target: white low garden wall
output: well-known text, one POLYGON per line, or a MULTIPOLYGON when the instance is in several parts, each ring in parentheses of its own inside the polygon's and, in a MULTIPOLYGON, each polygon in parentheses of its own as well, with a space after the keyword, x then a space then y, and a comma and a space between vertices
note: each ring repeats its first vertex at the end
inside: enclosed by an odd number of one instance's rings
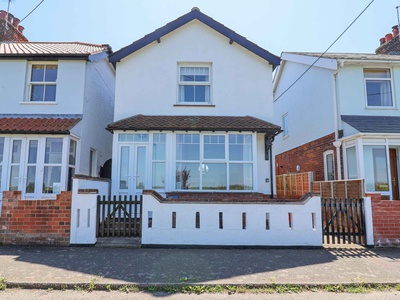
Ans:
POLYGON ((222 246, 322 246, 321 201, 319 197, 313 197, 303 202, 290 203, 197 203, 160 201, 152 195, 146 193, 143 197, 142 245, 199 245, 222 246))
POLYGON ((73 181, 72 202, 71 207, 71 221, 70 244, 82 244, 89 245, 97 243, 96 232, 96 222, 97 200, 98 193, 103 194, 108 194, 110 183, 106 181, 91 179, 78 179, 74 178, 73 181))

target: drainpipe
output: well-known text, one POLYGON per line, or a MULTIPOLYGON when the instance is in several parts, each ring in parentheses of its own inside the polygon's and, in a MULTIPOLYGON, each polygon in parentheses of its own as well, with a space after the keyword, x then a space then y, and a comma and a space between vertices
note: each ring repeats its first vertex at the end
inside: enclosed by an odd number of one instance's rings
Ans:
MULTIPOLYGON (((337 180, 341 180, 342 179, 341 172, 341 160, 340 147, 342 143, 339 140, 338 132, 339 128, 338 111, 338 105, 336 89, 337 87, 336 80, 338 72, 339 71, 335 71, 332 76, 332 82, 333 100, 334 110, 333 108, 334 120, 335 142, 334 140, 333 144, 336 148, 337 168, 337 180)), ((343 62, 340 62, 340 66, 338 67, 343 67, 343 62)))

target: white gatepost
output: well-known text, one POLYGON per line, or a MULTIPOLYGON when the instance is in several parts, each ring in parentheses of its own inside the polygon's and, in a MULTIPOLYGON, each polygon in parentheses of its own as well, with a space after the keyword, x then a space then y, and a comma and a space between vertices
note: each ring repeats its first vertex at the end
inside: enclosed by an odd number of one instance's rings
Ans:
POLYGON ((371 198, 369 197, 363 197, 364 201, 364 213, 365 227, 366 245, 369 246, 374 246, 373 224, 372 207, 371 198))
POLYGON ((73 185, 71 211, 70 244, 73 245, 93 245, 97 243, 96 233, 97 203, 98 191, 105 192, 109 190, 109 182, 99 179, 86 177, 88 178, 73 178, 73 185))

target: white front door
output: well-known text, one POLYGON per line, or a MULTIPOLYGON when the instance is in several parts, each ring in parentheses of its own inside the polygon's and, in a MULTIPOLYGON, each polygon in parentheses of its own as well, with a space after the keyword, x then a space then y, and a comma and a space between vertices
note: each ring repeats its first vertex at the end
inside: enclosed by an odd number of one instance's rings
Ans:
POLYGON ((121 145, 119 148, 120 159, 119 160, 120 165, 119 168, 119 190, 120 194, 124 194, 135 195, 141 194, 143 190, 147 188, 147 172, 148 146, 141 144, 134 144, 132 145, 121 145))

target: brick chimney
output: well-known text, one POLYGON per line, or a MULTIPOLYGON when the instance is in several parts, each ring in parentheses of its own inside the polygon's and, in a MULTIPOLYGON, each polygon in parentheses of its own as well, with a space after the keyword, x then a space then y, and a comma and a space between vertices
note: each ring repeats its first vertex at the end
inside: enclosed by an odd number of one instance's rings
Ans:
POLYGON ((392 27, 392 33, 389 33, 385 35, 385 37, 380 38, 380 45, 375 51, 376 54, 391 54, 400 55, 400 46, 399 33, 399 29, 398 25, 396 25, 392 27))
POLYGON ((19 25, 20 21, 19 19, 15 17, 10 13, 9 12, 7 16, 7 12, 3 10, 0 10, 0 42, 28 42, 28 39, 24 36, 23 32, 24 28, 23 26, 19 25))

